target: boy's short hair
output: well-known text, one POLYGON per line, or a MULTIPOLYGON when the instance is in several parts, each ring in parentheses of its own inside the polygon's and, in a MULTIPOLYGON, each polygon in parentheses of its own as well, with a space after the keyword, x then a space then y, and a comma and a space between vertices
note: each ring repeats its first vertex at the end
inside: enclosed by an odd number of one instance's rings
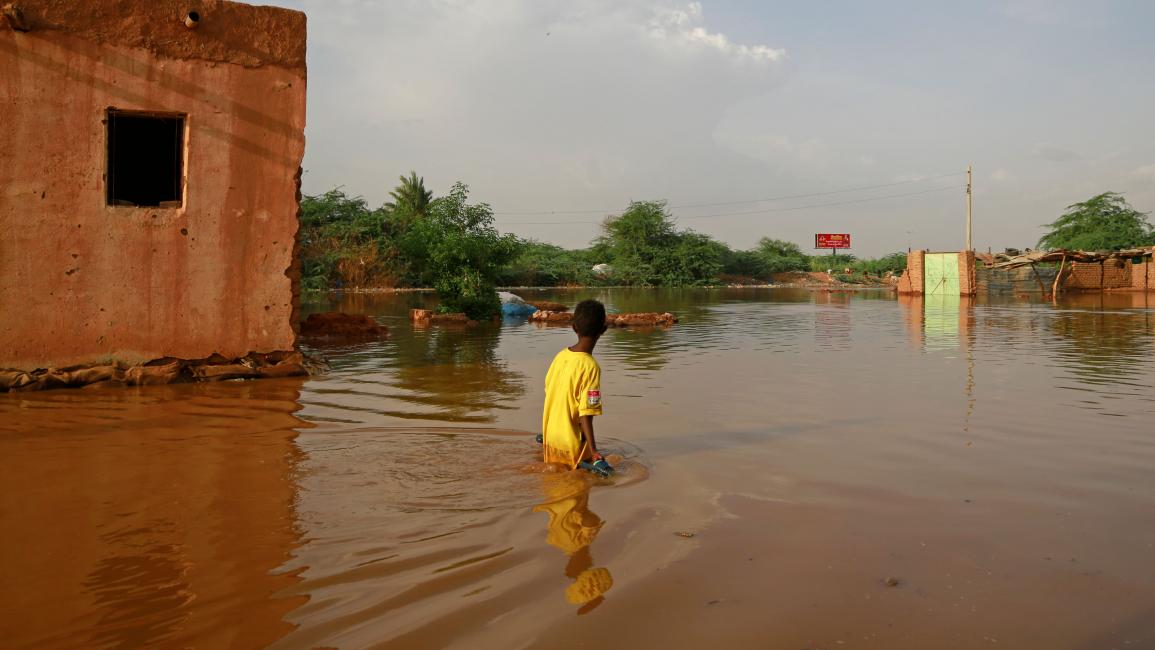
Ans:
POLYGON ((579 336, 596 337, 600 335, 605 331, 606 319, 606 313, 604 305, 597 300, 587 299, 579 303, 575 308, 573 321, 573 328, 579 336))

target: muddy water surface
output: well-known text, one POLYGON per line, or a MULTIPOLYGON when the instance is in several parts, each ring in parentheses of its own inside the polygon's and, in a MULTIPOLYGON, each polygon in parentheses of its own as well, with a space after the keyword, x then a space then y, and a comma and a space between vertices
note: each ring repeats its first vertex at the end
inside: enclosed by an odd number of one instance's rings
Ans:
POLYGON ((516 321, 467 329, 411 329, 404 315, 428 296, 347 296, 308 306, 371 313, 393 329, 388 342, 315 348, 333 367, 320 378, 117 390, 94 389, 0 396, 0 636, 5 647, 674 648, 1094 648, 1155 647, 1155 303, 1140 295, 1073 299, 1060 305, 895 299, 884 294, 834 294, 779 290, 603 291, 534 293, 568 303, 593 295, 618 310, 675 310, 683 322, 668 330, 611 330, 595 352, 604 370, 605 415, 596 422, 602 446, 620 458, 621 475, 611 483, 544 471, 533 449, 546 366, 573 334, 516 321))

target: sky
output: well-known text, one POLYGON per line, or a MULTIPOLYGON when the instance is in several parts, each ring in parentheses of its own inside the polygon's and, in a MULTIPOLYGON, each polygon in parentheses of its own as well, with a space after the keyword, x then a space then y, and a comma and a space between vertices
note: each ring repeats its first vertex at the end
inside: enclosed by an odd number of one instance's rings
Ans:
POLYGON ((308 99, 304 191, 316 195, 338 186, 378 207, 401 176, 415 170, 438 196, 460 180, 471 188, 471 201, 491 204, 499 230, 572 248, 589 245, 605 216, 621 212, 631 200, 666 200, 680 227, 712 235, 736 248, 749 248, 765 235, 812 248, 815 232, 851 233, 855 255, 873 257, 912 247, 956 251, 965 245, 966 167, 974 165, 974 246, 978 250, 1031 247, 1067 206, 1106 191, 1121 192, 1139 211, 1155 211, 1155 50, 1155 2, 1046 0, 764 2, 760 0, 272 0, 308 14, 308 99))

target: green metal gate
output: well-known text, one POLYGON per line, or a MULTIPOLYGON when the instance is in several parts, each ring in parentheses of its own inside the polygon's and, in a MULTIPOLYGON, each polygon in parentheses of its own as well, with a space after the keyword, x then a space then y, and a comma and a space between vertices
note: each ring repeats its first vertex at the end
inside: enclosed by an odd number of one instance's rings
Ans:
POLYGON ((929 253, 925 255, 924 270, 924 294, 929 295, 959 295, 959 257, 957 253, 929 253))

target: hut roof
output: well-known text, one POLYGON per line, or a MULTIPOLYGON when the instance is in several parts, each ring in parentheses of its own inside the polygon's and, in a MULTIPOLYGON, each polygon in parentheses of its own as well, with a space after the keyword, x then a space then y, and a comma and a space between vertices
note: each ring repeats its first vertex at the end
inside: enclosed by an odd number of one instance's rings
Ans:
POLYGON ((1115 259, 1129 259, 1139 257, 1151 257, 1154 249, 1148 248, 1137 248, 1114 251, 1082 251, 1061 249, 1046 251, 1034 251, 1018 255, 994 254, 988 264, 989 268, 1014 268, 1039 263, 1068 261, 1086 263, 1095 263, 1115 259))

